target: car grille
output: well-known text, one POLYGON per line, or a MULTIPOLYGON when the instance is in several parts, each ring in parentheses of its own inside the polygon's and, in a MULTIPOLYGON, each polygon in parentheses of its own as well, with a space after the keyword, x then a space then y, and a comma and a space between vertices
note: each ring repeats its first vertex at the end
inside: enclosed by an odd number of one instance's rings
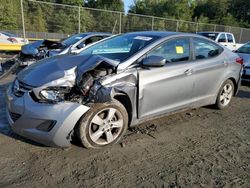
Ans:
POLYGON ((21 116, 21 115, 16 113, 10 112, 9 113, 11 118, 13 122, 17 121, 21 116))
MULTIPOLYGON (((13 92, 15 96, 19 97, 23 96, 24 93, 29 91, 32 90, 33 87, 26 84, 22 82, 18 81, 18 87, 13 86, 13 92)), ((15 82, 14 83, 15 85, 15 82)))

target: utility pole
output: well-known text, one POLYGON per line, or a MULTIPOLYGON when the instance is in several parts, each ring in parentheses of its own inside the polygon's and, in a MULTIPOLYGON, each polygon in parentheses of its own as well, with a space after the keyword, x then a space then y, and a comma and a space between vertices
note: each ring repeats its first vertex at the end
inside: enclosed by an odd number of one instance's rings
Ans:
POLYGON ((23 0, 20 0, 21 6, 21 12, 22 24, 23 34, 23 38, 26 38, 25 27, 24 15, 23 4, 23 0))
POLYGON ((80 23, 81 15, 81 8, 79 5, 78 14, 78 33, 82 32, 81 31, 81 21, 80 23))

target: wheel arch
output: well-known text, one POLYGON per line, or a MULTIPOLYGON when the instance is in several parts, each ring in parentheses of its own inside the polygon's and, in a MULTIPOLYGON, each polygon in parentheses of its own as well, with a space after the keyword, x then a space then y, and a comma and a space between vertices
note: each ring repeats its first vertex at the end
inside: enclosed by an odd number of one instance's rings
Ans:
POLYGON ((238 89, 238 85, 235 78, 231 77, 230 77, 226 80, 231 80, 233 82, 234 86, 234 97, 237 93, 238 89))
POLYGON ((117 93, 113 98, 119 101, 125 108, 127 112, 129 120, 128 118, 128 124, 129 126, 132 120, 132 118, 133 110, 131 101, 129 97, 126 93, 122 92, 121 93, 117 93))

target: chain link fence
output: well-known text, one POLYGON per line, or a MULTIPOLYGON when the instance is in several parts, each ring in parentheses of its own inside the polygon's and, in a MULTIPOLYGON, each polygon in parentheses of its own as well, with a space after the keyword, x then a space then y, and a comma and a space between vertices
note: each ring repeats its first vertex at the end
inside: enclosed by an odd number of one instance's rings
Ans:
POLYGON ((213 31, 222 32, 230 32, 234 34, 237 42, 240 43, 244 43, 250 41, 250 29, 244 28, 210 24, 171 19, 151 16, 128 13, 113 11, 82 7, 58 4, 41 1, 29 0, 12 0, 6 5, 9 7, 4 7, 4 5, 0 5, 0 29, 13 32, 23 37, 41 39, 43 38, 48 39, 62 39, 73 33, 98 31, 96 32, 109 32, 114 34, 135 31, 153 30, 157 31, 161 30, 185 32, 213 31), (8 15, 4 14, 4 9, 9 9, 8 15), (12 19, 5 20, 6 16, 12 19), (17 8, 17 11, 12 11, 16 8, 17 8))

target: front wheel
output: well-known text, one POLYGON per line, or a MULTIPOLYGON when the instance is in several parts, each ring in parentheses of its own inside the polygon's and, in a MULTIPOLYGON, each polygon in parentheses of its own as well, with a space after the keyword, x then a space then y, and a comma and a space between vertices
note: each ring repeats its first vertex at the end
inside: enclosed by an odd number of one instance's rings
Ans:
POLYGON ((126 110, 124 106, 117 100, 113 100, 113 101, 105 103, 95 104, 90 109, 79 122, 76 128, 76 133, 83 145, 87 148, 98 148, 116 143, 120 140, 125 133, 127 129, 128 125, 128 115, 126 110))
POLYGON ((225 81, 221 87, 217 96, 216 103, 217 104, 215 104, 218 109, 223 109, 227 107, 231 101, 234 93, 234 85, 232 81, 230 80, 226 80, 228 81, 225 81))

